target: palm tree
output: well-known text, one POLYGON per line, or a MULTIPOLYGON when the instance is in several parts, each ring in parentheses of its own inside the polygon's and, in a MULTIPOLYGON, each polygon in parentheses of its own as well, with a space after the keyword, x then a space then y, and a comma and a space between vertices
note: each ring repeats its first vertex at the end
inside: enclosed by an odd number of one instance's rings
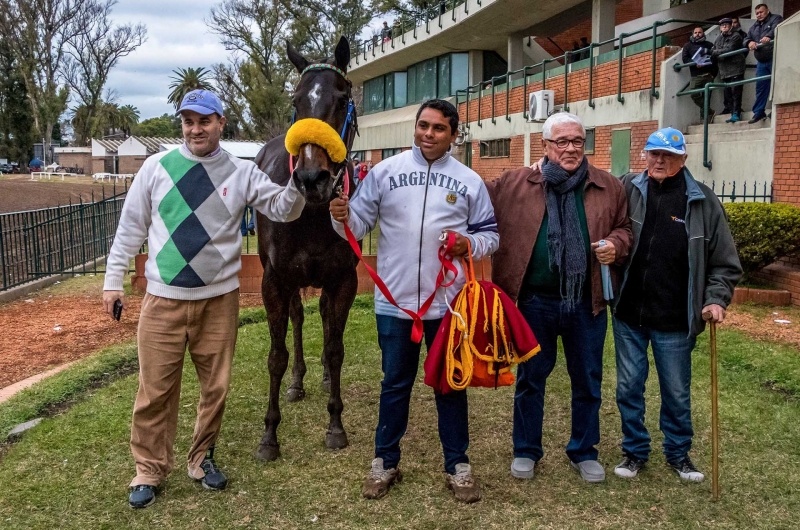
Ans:
POLYGON ((179 108, 184 96, 189 92, 196 89, 208 89, 212 86, 210 77, 211 72, 202 67, 198 68, 189 68, 185 69, 181 68, 172 71, 177 75, 169 77, 174 81, 168 87, 173 90, 168 97, 168 102, 174 104, 175 108, 179 108))
POLYGON ((118 118, 119 122, 119 126, 124 132, 126 137, 130 136, 131 128, 139 123, 140 114, 137 108, 131 105, 125 105, 119 108, 119 114, 118 118))

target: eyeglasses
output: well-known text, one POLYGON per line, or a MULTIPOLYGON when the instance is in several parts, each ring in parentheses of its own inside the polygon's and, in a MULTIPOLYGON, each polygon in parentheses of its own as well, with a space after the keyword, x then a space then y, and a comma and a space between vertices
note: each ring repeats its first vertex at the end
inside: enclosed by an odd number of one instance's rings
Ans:
POLYGON ((564 139, 554 140, 546 139, 547 142, 553 143, 560 149, 565 149, 571 144, 577 149, 583 148, 585 144, 585 138, 576 138, 571 140, 569 139, 564 139))

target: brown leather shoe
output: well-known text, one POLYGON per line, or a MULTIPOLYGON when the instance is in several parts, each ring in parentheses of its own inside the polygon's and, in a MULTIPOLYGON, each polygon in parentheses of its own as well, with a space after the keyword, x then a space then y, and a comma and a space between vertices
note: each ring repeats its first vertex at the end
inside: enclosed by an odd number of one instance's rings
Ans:
POLYGON ((368 499, 379 499, 385 496, 388 492, 390 487, 396 482, 401 482, 402 478, 400 471, 396 468, 388 469, 384 469, 383 458, 375 458, 372 462, 371 469, 363 483, 362 490, 362 495, 368 499))
POLYGON ((482 496, 481 490, 477 480, 474 479, 471 473, 471 468, 470 464, 464 463, 456 464, 456 473, 452 475, 446 474, 446 483, 448 488, 453 491, 456 500, 466 503, 473 503, 481 500, 482 496))

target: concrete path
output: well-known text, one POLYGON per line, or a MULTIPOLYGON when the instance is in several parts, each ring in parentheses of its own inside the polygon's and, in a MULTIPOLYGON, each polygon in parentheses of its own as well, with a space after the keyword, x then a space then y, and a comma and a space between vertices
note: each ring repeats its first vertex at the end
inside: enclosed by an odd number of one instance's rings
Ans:
POLYGON ((3 403, 12 397, 17 393, 29 387, 45 378, 61 372, 76 362, 74 361, 62 365, 47 371, 30 377, 26 379, 13 384, 4 388, 0 389, 0 403, 3 403))

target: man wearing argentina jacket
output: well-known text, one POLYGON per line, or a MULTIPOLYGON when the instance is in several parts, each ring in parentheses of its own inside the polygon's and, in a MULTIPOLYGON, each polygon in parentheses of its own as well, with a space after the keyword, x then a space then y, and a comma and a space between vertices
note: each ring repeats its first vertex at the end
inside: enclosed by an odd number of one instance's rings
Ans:
MULTIPOLYGON (((474 260, 494 253, 499 241, 493 208, 485 186, 480 176, 450 156, 450 146, 457 134, 458 114, 453 105, 443 100, 431 100, 422 104, 417 115, 412 149, 383 161, 370 171, 350 200, 346 197, 332 201, 330 209, 335 230, 344 237, 343 222, 347 223, 357 239, 361 239, 381 221, 377 271, 398 304, 415 312, 433 292, 440 265, 438 255, 442 232, 456 232, 456 242, 451 253, 455 258, 465 255, 469 240, 474 260)), ((375 440, 375 457, 361 490, 365 498, 377 499, 387 494, 390 486, 399 479, 400 441, 407 428, 411 391, 417 374, 420 344, 411 341, 412 319, 388 301, 376 287, 375 294, 375 311, 384 372, 375 440)), ((466 452, 469 442, 466 391, 455 391, 444 395, 436 393, 439 434, 443 449, 447 486, 459 501, 468 503, 481 500, 480 486, 473 477, 466 452)), ((437 290, 434 301, 423 317, 425 343, 430 348, 447 308, 465 282, 463 268, 456 258, 457 278, 452 286, 437 290)))

